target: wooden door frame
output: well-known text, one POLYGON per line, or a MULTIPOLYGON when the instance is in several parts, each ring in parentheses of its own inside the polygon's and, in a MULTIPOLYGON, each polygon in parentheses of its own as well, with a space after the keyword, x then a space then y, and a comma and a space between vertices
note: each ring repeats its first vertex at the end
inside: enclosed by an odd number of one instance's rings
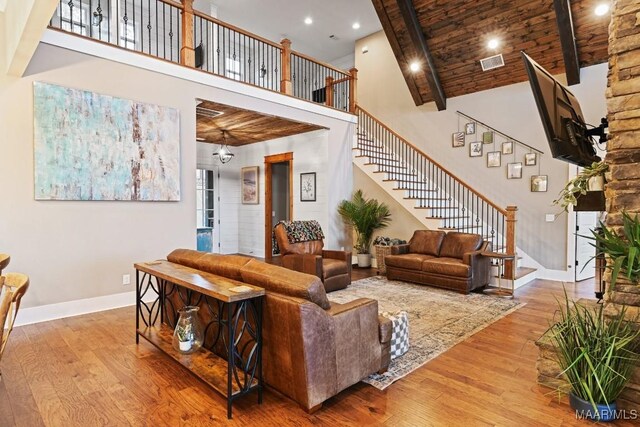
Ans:
POLYGON ((272 196, 272 165, 275 163, 288 163, 289 167, 289 219, 293 220, 293 202, 294 198, 293 189, 293 151, 279 154, 266 156, 264 157, 265 169, 265 259, 272 259, 273 254, 272 239, 272 231, 273 227, 272 218, 273 203, 272 196))

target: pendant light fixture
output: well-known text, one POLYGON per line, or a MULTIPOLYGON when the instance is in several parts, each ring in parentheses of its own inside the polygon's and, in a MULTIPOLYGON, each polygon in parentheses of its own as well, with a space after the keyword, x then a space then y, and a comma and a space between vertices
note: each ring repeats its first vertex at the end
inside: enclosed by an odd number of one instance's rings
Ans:
POLYGON ((222 131, 223 144, 221 144, 220 148, 217 152, 213 153, 213 157, 218 156, 221 163, 225 164, 229 162, 235 156, 230 151, 227 145, 227 133, 224 129, 222 131))

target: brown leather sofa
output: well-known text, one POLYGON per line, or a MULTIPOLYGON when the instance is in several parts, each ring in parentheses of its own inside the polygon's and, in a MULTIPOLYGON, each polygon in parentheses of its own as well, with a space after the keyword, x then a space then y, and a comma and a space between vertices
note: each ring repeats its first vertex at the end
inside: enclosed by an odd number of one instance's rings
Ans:
POLYGON ((453 290, 463 293, 468 293, 472 290, 486 286, 490 279, 490 258, 482 256, 481 252, 490 250, 490 243, 483 241, 482 236, 476 234, 427 230, 416 230, 408 244, 394 246, 391 250, 391 254, 385 257, 388 279, 419 283, 453 290))
MULTIPOLYGON (((378 301, 362 298, 346 304, 331 303, 327 298, 323 284, 318 277, 297 272, 242 256, 212 254, 184 249, 176 249, 167 256, 169 261, 260 287, 266 289, 263 323, 263 372, 265 383, 299 403, 307 411, 312 412, 320 408, 324 401, 373 373, 386 371, 390 361, 390 343, 392 328, 390 320, 378 315, 378 301)), ((200 309, 199 314, 206 325, 212 315, 207 309, 200 309)), ((184 304, 176 297, 173 301, 177 308, 184 304)))
POLYGON ((352 256, 350 251, 323 250, 324 240, 317 240, 295 243, 290 243, 285 228, 282 224, 278 224, 275 228, 275 235, 281 254, 283 267, 293 270, 314 275, 320 278, 324 284, 325 290, 328 292, 346 288, 351 282, 352 262, 352 256))

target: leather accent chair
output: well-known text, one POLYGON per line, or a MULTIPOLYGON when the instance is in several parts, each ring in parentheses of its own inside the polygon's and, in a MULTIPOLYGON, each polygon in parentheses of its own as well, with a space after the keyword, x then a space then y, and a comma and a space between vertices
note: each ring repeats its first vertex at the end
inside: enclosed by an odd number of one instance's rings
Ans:
POLYGON ((392 246, 391 255, 385 256, 385 263, 387 267, 387 279, 392 280, 398 280, 419 283, 453 290, 464 293, 486 286, 490 279, 490 258, 482 256, 482 252, 490 250, 491 246, 489 242, 483 241, 482 236, 477 234, 428 230, 416 230, 408 244, 392 246))
POLYGON ((275 236, 281 252, 282 264, 285 268, 300 272, 314 275, 320 278, 324 285, 326 291, 331 292, 337 290, 346 288, 351 282, 352 263, 352 255, 350 251, 323 250, 324 241, 320 240, 316 240, 296 243, 290 243, 285 228, 282 224, 278 224, 275 228, 275 236))
MULTIPOLYGON (((390 362, 391 321, 378 315, 378 301, 366 298, 361 298, 345 304, 332 303, 328 299, 322 282, 316 276, 293 271, 243 256, 210 254, 186 249, 177 249, 166 257, 169 261, 266 289, 263 316, 263 375, 266 384, 297 402, 308 412, 313 412, 321 407, 323 402, 373 373, 386 371, 390 362)), ((198 314, 205 325, 211 320, 212 314, 203 306, 198 314)), ((174 294, 174 305, 178 308, 185 304, 174 294)))

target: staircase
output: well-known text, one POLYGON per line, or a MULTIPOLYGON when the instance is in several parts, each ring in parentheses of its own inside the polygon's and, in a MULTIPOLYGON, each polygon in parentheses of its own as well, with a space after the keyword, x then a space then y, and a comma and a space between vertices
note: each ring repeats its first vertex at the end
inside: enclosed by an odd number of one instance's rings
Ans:
MULTIPOLYGON (((357 106, 358 123, 357 136, 354 147, 354 163, 369 175, 427 228, 481 234, 485 240, 491 243, 492 251, 511 254, 516 253, 516 218, 517 206, 500 207, 491 201, 449 171, 422 151, 407 141, 362 108, 357 106)), ((516 273, 516 286, 524 284, 535 278, 535 269, 518 269, 516 273)), ((509 279, 511 275, 511 266, 507 263, 504 276, 509 279)))

